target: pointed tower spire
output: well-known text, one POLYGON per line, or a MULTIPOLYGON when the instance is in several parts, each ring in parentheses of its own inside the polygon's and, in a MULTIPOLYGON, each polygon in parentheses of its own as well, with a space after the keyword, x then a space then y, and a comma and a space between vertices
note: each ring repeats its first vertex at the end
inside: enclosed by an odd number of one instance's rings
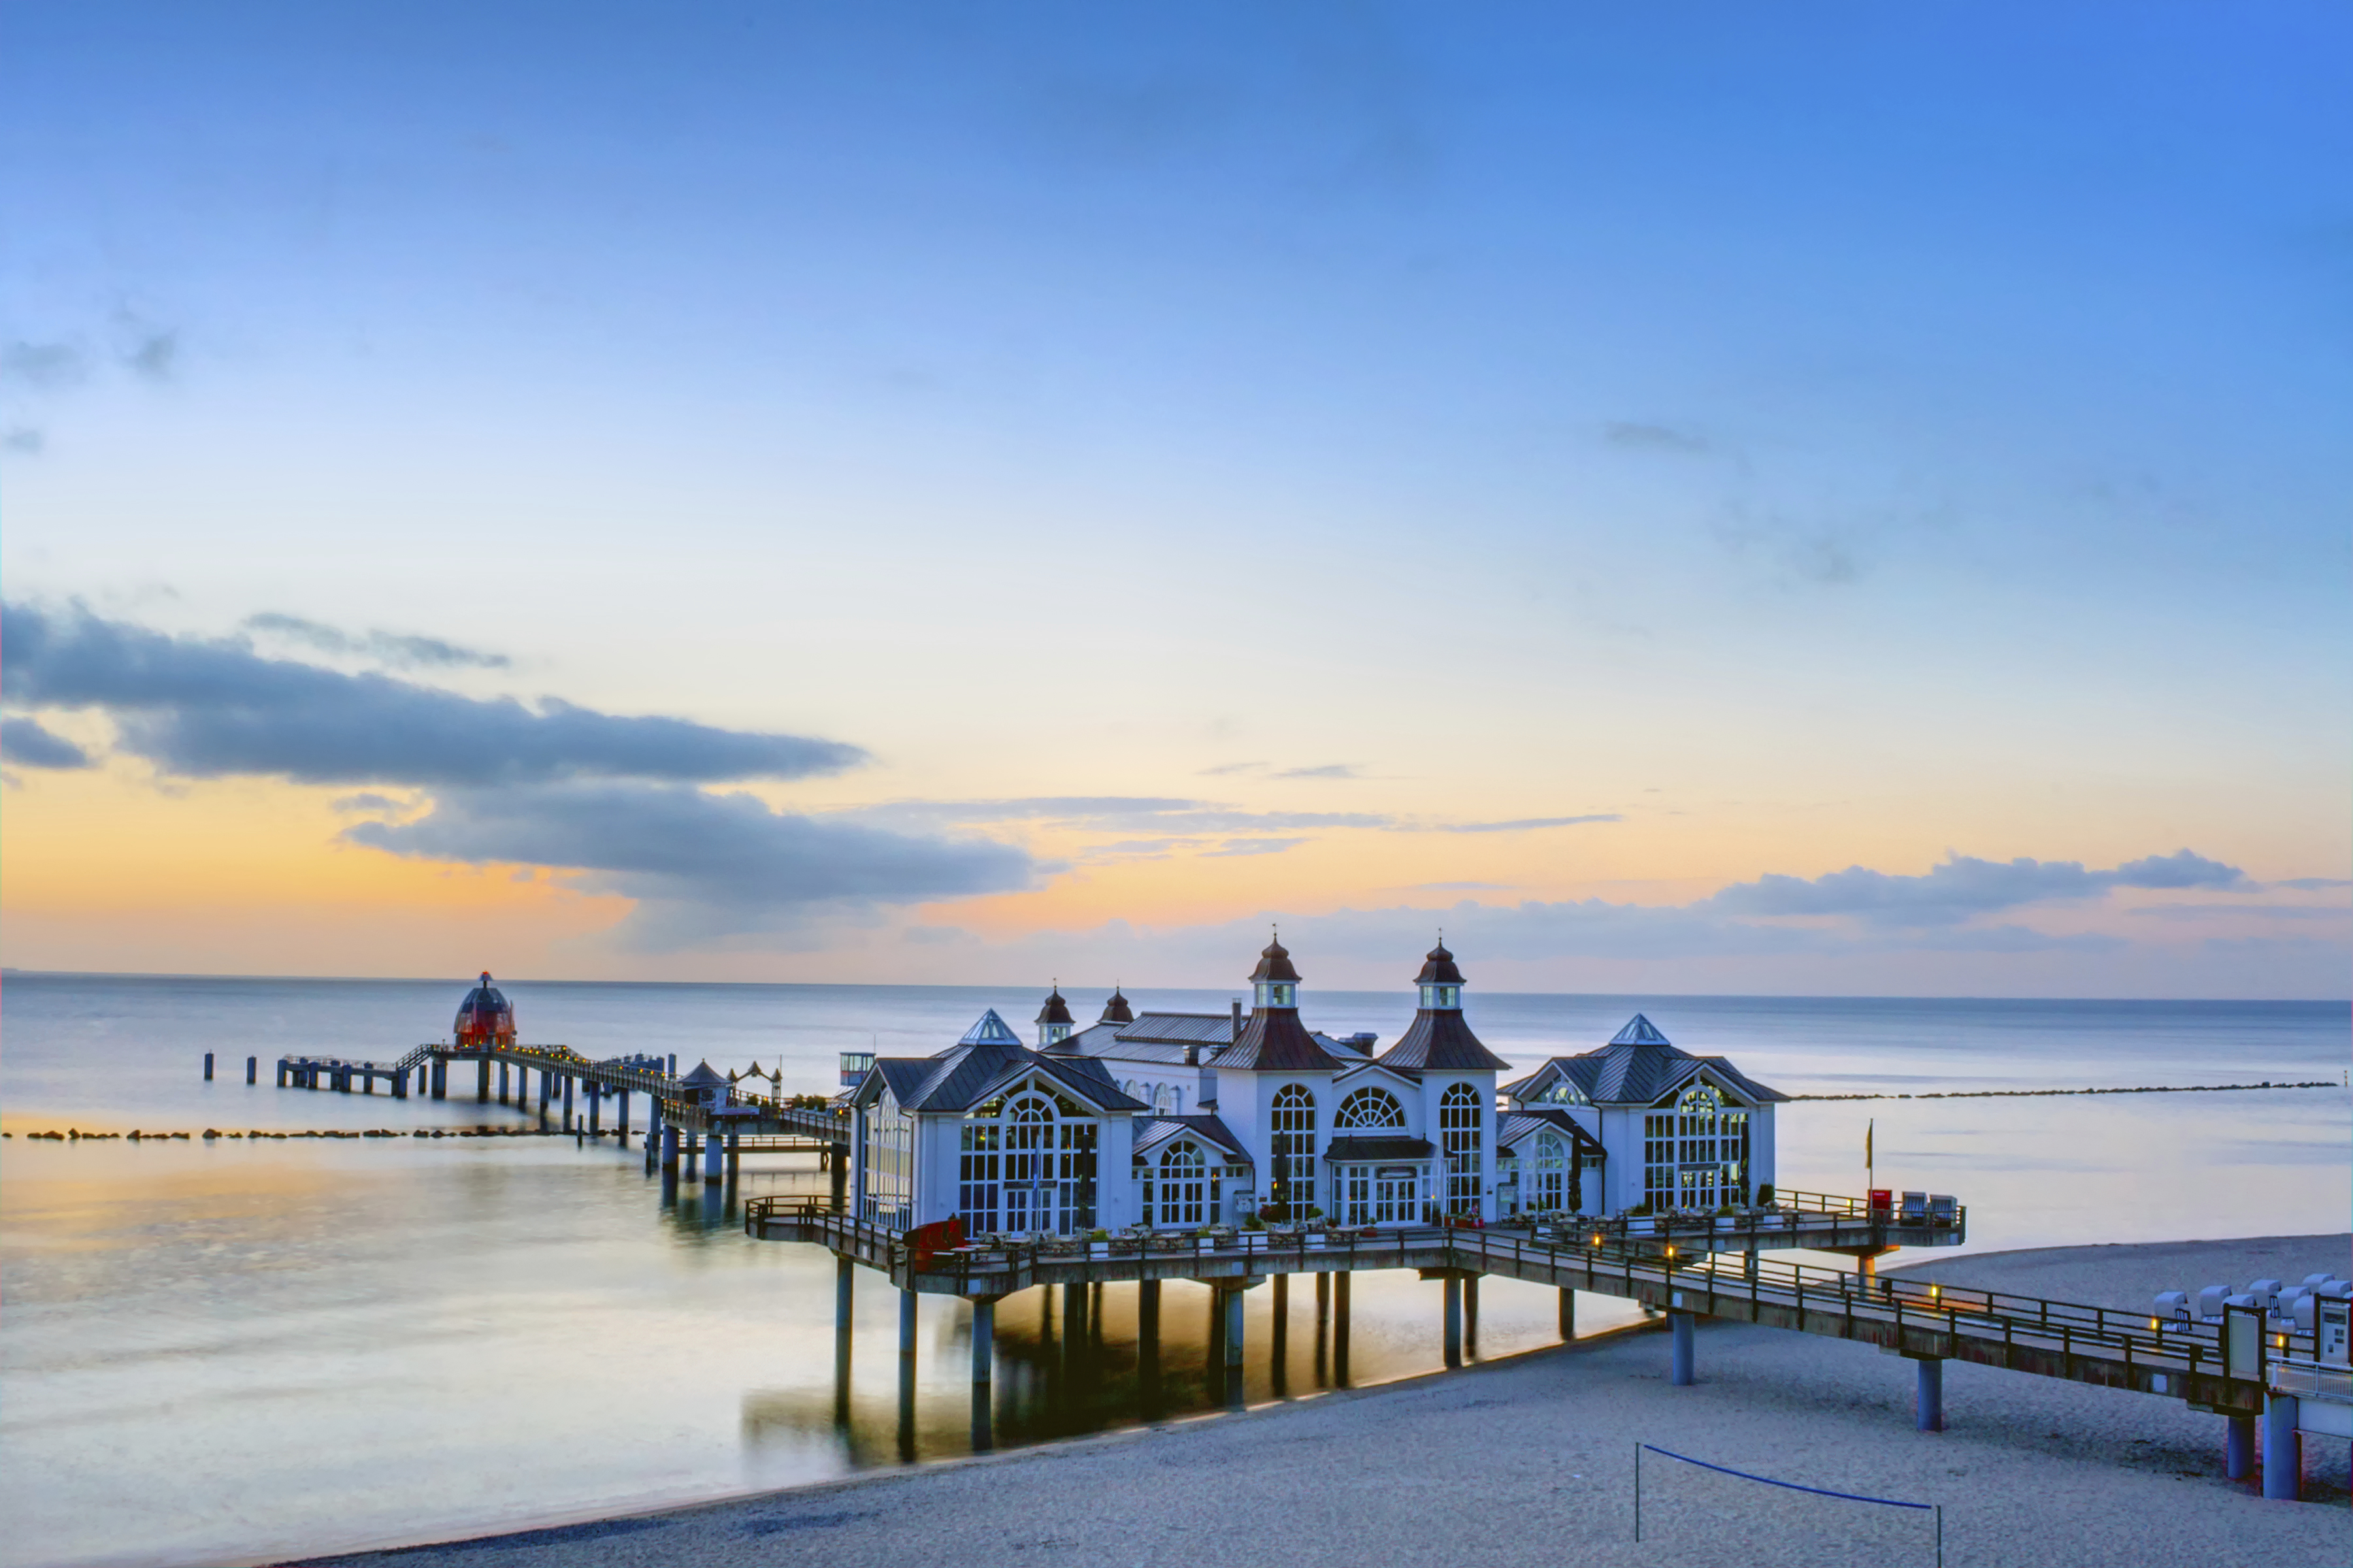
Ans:
POLYGON ((1060 992, 1057 979, 1038 1017, 1039 1049, 1050 1050, 1060 1047, 1072 1034, 1074 1021, 1065 1000, 1060 992))

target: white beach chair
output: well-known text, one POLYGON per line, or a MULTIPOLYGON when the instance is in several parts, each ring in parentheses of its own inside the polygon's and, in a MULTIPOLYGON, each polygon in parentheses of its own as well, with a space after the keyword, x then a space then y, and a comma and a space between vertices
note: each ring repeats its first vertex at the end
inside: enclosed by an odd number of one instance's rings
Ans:
POLYGON ((2185 1291, 2167 1291, 2157 1294, 2154 1300, 2154 1315, 2162 1323, 2188 1323, 2191 1318, 2189 1299, 2185 1291))
POLYGON ((2224 1307, 2234 1293, 2232 1288, 2224 1285, 2211 1285, 2200 1289, 2197 1297, 2197 1314, 2200 1321, 2218 1322, 2222 1319, 2224 1307))
POLYGON ((2274 1310, 2283 1283, 2275 1279, 2259 1279, 2250 1282, 2246 1293, 2257 1299, 2268 1312, 2274 1310))

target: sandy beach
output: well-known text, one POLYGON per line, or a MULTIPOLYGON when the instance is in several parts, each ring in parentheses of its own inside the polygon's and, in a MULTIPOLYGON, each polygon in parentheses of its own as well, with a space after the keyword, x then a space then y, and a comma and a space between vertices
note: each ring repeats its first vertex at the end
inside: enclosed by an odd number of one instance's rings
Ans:
MULTIPOLYGON (((1912 1367, 1869 1347, 1725 1322, 1701 1326, 1697 1387, 1669 1387, 1663 1336, 1639 1331, 1407 1382, 937 1466, 665 1512, 326 1560, 342 1563, 470 1562, 493 1550, 503 1568, 819 1561, 846 1567, 1004 1559, 1029 1563, 1175 1563, 1208 1558, 1342 1566, 1366 1563, 1800 1564, 1933 1562, 1928 1515, 1755 1485, 1651 1457, 1645 1463, 1642 1543, 1633 1543, 1632 1455, 1637 1442, 1802 1484, 1943 1507, 1946 1561, 1953 1564, 2126 1564, 2208 1560, 2343 1561, 2353 1544, 2346 1447, 2308 1443, 2305 1504, 2267 1503, 2221 1475, 2222 1422, 2171 1401, 1953 1363, 1946 1373, 1947 1433, 1914 1430, 1912 1367)), ((2137 1307, 2158 1289, 2348 1268, 2353 1235, 2027 1250, 1918 1263, 1921 1276, 2098 1304, 2137 1307)))

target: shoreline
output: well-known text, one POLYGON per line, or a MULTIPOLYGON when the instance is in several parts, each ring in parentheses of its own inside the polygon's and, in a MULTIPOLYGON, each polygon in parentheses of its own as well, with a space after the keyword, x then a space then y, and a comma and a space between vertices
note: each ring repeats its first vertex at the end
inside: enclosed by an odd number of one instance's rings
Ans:
MULTIPOLYGON (((1092 1563, 1109 1550, 1136 1561, 1137 1531, 1157 1520, 1174 1555, 1224 1499, 1275 1520, 1324 1514, 1338 1481, 1356 1513, 1383 1517, 1285 1550, 1303 1562, 1356 1563, 1367 1536, 1398 1540, 1402 1561, 1446 1554, 1425 1510, 1384 1507, 1365 1483, 1386 1480, 1401 1499, 1430 1502, 1431 1483, 1443 1481, 1444 1511, 1482 1500, 1503 1513, 1454 1520, 1447 1530, 1493 1529, 1530 1496, 1504 1472, 1577 1465, 1551 1491, 1576 1496, 1590 1549, 1570 1562, 1676 1563, 1673 1502, 1646 1503, 1646 1542, 1638 1555, 1620 1516, 1630 1441, 1671 1440, 1733 1465, 1894 1497, 1920 1497, 1979 1468, 2012 1473, 1997 1506, 1970 1488, 1947 1527, 1958 1560, 2139 1563, 2209 1542, 2215 1550, 2312 1552, 2353 1549, 2345 1446, 2307 1443, 2306 1504, 2266 1503, 2221 1477, 2221 1421, 2171 1401, 1955 1363, 1947 1434, 1912 1430, 1908 1366, 1867 1346, 1723 1321, 1703 1324, 1698 1387, 1670 1391, 1654 1321, 1445 1372, 976 1455, 661 1508, 590 1515, 484 1535, 273 1561, 289 1564, 429 1563, 495 1549, 511 1568, 773 1561, 778 1534, 803 1535, 833 1563, 898 1564, 965 1552, 923 1531, 1018 1542, 1047 1521, 1057 1527, 1026 1556, 1092 1563), (1481 1412, 1515 1406, 1514 1433, 1553 1439, 1499 1451, 1481 1412), (1010 1489, 973 1479, 1008 1463, 1051 1466, 1040 1487, 1010 1489), (1299 1473, 1295 1448, 1355 1454, 1339 1470, 1299 1473), (1170 1469, 1213 1468, 1222 1480, 1168 1489, 1170 1469), (1049 1506, 1099 1488, 1103 1507, 1049 1506), (827 1510, 832 1500, 896 1506, 827 1510)), ((2348 1270, 2353 1234, 2043 1247, 1893 1264, 1886 1270, 2009 1289, 2066 1279, 2086 1287, 2064 1299, 2120 1306, 2152 1293, 2306 1259, 2304 1269, 2348 1270)), ((1810 1506, 1751 1489, 1716 1501, 1783 1524, 1788 1540, 1753 1539, 1749 1562, 1820 1562, 1810 1506)), ((1529 1541, 1502 1550, 1504 1561, 1561 1562, 1561 1543, 1529 1541)), ((1695 1530, 1685 1543, 1707 1562, 1708 1532, 1695 1530)))

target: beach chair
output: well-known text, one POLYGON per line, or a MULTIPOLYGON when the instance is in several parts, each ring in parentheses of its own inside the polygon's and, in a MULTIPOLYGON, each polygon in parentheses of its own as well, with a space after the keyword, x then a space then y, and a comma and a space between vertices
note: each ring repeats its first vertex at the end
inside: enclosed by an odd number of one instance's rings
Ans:
POLYGON ((2180 1291, 2159 1292, 2154 1299, 2154 1316, 2162 1323, 2170 1324, 2177 1323, 2186 1325, 2190 1321, 2190 1301, 2187 1293, 2180 1291))
POLYGON ((1955 1223, 1957 1215, 1957 1199, 1951 1194, 1931 1194, 1928 1201, 1928 1211, 1931 1223, 1942 1226, 1950 1226, 1955 1223))
POLYGON ((2246 1293, 2256 1299, 2267 1312, 2274 1310, 2283 1284, 2276 1279, 2259 1279, 2250 1282, 2246 1293))
POLYGON ((1926 1217, 1927 1194, 1924 1192, 1905 1191, 1902 1195, 1903 1202, 1902 1214, 1905 1222, 1915 1224, 1924 1222, 1926 1217))

